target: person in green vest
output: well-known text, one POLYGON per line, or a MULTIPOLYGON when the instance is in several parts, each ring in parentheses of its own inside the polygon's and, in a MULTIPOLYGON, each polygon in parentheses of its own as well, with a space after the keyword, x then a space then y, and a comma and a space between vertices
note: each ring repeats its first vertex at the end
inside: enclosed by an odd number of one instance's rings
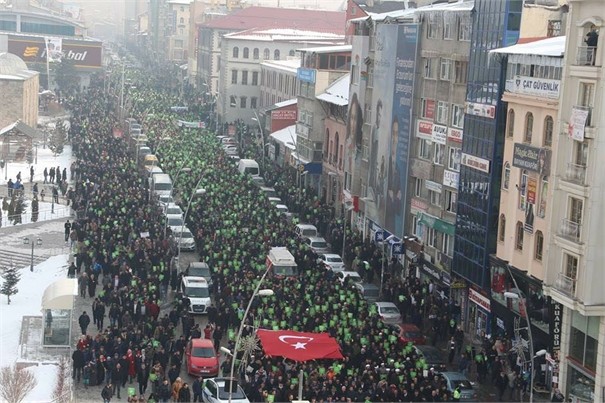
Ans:
POLYGON ((457 385, 453 392, 453 393, 452 397, 454 402, 459 402, 461 398, 461 390, 460 385, 457 385))

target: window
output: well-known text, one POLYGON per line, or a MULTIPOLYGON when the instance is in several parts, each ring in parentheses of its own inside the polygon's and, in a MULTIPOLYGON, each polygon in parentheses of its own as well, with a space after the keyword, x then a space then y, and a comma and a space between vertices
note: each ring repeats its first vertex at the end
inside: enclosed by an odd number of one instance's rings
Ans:
POLYGON ((437 143, 434 143, 434 145, 433 162, 438 165, 443 165, 444 161, 445 147, 445 145, 437 143))
POLYGON ((499 224, 498 239, 501 243, 505 241, 506 223, 506 218, 504 214, 501 214, 499 220, 499 224))
POLYGON ((454 80, 456 84, 465 84, 466 82, 467 72, 468 66, 468 62, 462 61, 455 61, 454 64, 454 76, 455 74, 454 80))
POLYGON ((513 137, 514 131, 515 118, 515 114, 514 109, 510 109, 508 113, 507 124, 507 129, 506 134, 507 132, 507 137, 513 137))
POLYGON ((443 58, 441 59, 440 68, 440 79, 443 80, 448 81, 451 79, 451 75, 453 63, 454 62, 450 59, 443 58))
POLYGON ((246 108, 247 104, 247 98, 245 97, 240 97, 240 108, 246 108))
POLYGON ((553 135, 554 127, 554 122, 552 117, 548 115, 545 119, 544 124, 544 131, 543 142, 544 146, 548 147, 552 146, 553 135))
POLYGON ((259 58, 259 50, 258 48, 254 48, 253 51, 253 58, 254 60, 258 60, 259 58))
POLYGON ((422 159, 430 159, 430 141, 423 139, 417 139, 418 143, 418 157, 422 159))
POLYGON ((259 73, 257 72, 252 72, 252 84, 253 86, 257 86, 258 84, 258 79, 259 73))
POLYGON ((449 105, 447 102, 442 101, 438 101, 437 104, 437 112, 436 121, 437 123, 446 124, 448 123, 448 119, 449 105))
POLYGON ((526 143, 531 143, 532 139, 533 130, 533 126, 534 120, 532 112, 528 112, 525 117, 524 139, 523 141, 526 143))
POLYGON ((561 35, 562 25, 562 21, 560 20, 548 20, 547 35, 547 37, 554 37, 559 36, 561 35))
MULTIPOLYGON (((570 339, 569 355, 579 362, 583 366, 595 372, 597 363, 600 318, 597 316, 584 316, 576 311, 572 311, 570 339)), ((594 390, 594 384, 592 384, 590 391, 594 390)), ((590 400, 590 395, 586 397, 590 400)), ((586 386, 588 389, 590 386, 586 386)))
POLYGON ((448 168, 455 171, 459 172, 460 168, 461 154, 461 149, 459 148, 451 147, 449 148, 448 157, 448 168))
POLYGON ((506 162, 504 166, 503 173, 502 184, 502 188, 506 190, 510 189, 509 188, 510 182, 510 176, 511 172, 510 163, 506 162))
POLYGON ((289 55, 290 57, 294 57, 295 55, 295 50, 293 49, 289 51, 289 55))
POLYGON ((432 58, 423 58, 423 73, 424 78, 435 78, 434 73, 434 59, 432 58))
POLYGON ((232 70, 232 74, 231 83, 233 84, 237 84, 238 76, 238 70, 232 70))
POLYGON ((516 225, 515 244, 515 249, 521 251, 523 250, 524 230, 523 223, 519 220, 516 225))
POLYGON ((265 48, 264 51, 263 59, 265 60, 269 60, 270 58, 270 50, 267 48, 265 48))
POLYGON ((257 97, 251 97, 250 108, 253 109, 257 109, 257 97))
POLYGON ((420 235, 419 232, 420 227, 418 222, 418 218, 416 215, 412 215, 412 234, 418 236, 420 235))
POLYGON ((575 197, 569 197, 569 203, 568 220, 581 226, 582 221, 583 207, 583 200, 575 197))
POLYGON ((244 85, 247 85, 248 83, 248 71, 242 71, 242 82, 240 82, 244 85))
POLYGON ((446 211, 453 213, 457 213, 457 193, 454 191, 449 190, 445 190, 445 195, 446 211))
POLYGON ((422 179, 418 178, 415 178, 415 182, 414 193, 415 197, 421 197, 422 193, 422 179))
POLYGON ((453 256, 454 246, 454 241, 455 237, 445 233, 443 233, 442 252, 444 254, 451 257, 453 256))
POLYGON ((232 57, 234 58, 238 58, 239 56, 239 49, 238 47, 234 47, 232 51, 232 57))
POLYGON ((564 257, 563 261, 564 265, 564 275, 570 279, 575 281, 577 277, 578 267, 579 262, 577 257, 573 255, 563 252, 564 257))
POLYGON ((441 206, 441 193, 438 192, 433 190, 429 190, 429 197, 431 204, 435 205, 436 206, 441 206))
POLYGON ((447 17, 444 18, 443 33, 443 39, 448 40, 452 40, 454 37, 454 26, 452 19, 447 17))
POLYGON ((432 38, 437 38, 438 28, 439 23, 438 20, 439 15, 438 14, 434 14, 430 13, 429 16, 427 27, 427 38, 431 39, 432 38))
POLYGON ((459 128, 463 128, 464 124, 464 106, 462 105, 452 104, 452 121, 451 123, 453 127, 459 128))
POLYGON ((535 242, 534 259, 540 261, 542 261, 543 255, 544 239, 543 235, 541 231, 537 231, 535 235, 535 242))
POLYGON ((234 108, 237 106, 236 101, 236 97, 234 96, 230 96, 230 105, 233 109, 234 108))
POLYGON ((524 211, 526 210, 527 194, 528 170, 522 170, 520 174, 520 182, 518 186, 519 196, 519 209, 523 210, 524 211))
POLYGON ((435 230, 433 228, 427 227, 426 230, 426 238, 425 240, 426 244, 432 247, 436 247, 437 243, 437 234, 435 230))
POLYGON ((280 60, 280 52, 277 48, 274 52, 274 60, 280 60))
POLYGON ((539 205, 537 209, 537 213, 538 217, 543 218, 545 217, 546 210, 547 206, 548 192, 549 183, 548 182, 548 176, 543 176, 541 185, 539 205))
POLYGON ((471 37, 471 23, 470 19, 462 18, 460 18, 458 28, 458 39, 461 41, 470 41, 471 37))

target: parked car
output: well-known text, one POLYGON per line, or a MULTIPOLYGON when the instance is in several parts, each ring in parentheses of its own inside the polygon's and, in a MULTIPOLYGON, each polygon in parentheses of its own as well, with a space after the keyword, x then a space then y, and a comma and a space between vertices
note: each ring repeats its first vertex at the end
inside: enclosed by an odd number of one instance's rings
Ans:
POLYGON ((457 372, 441 372, 440 375, 446 382, 448 391, 453 392, 459 385, 461 394, 460 401, 473 402, 477 401, 478 396, 474 388, 472 383, 466 376, 461 373, 457 372))
POLYGON ((355 285, 359 290, 363 297, 369 303, 375 302, 378 300, 380 291, 378 287, 371 283, 355 283, 355 285))
POLYGON ((345 270, 345 266, 343 261, 340 255, 328 253, 329 254, 320 254, 318 260, 319 262, 323 264, 326 269, 336 272, 340 272, 345 270))
POLYGON ((397 335, 400 343, 406 345, 410 342, 416 345, 422 345, 426 344, 426 338, 421 331, 416 325, 408 323, 402 323, 396 324, 390 326, 397 335))
POLYGON ((174 201, 171 195, 167 194, 163 194, 158 196, 158 201, 160 205, 160 206, 165 207, 169 204, 172 203, 174 203, 174 201))
POLYGON ((387 324, 397 324, 401 322, 401 314, 399 310, 395 304, 391 302, 375 302, 376 308, 377 306, 378 313, 382 321, 387 324))
POLYGON ((181 208, 181 207, 174 203, 171 203, 166 206, 165 213, 167 215, 179 215, 182 217, 184 213, 183 212, 181 208))
POLYGON ((181 231, 182 228, 184 224, 183 217, 181 214, 173 214, 171 215, 166 215, 167 225, 174 232, 181 231))
POLYGON ((243 390, 236 380, 232 380, 229 378, 211 378, 204 381, 202 393, 202 401, 208 403, 226 403, 230 401, 234 403, 249 403, 249 401, 243 390), (229 399, 229 385, 232 389, 231 399, 229 399))
POLYGON ((317 229, 314 225, 308 224, 297 224, 295 228, 295 233, 296 233, 298 237, 302 238, 309 237, 316 237, 318 233, 317 229))
POLYGON ((418 356, 423 356, 429 368, 433 368, 437 371, 441 372, 447 370, 447 365, 446 360, 443 353, 438 348, 428 345, 421 345, 417 346, 413 346, 418 356))
POLYGON ((196 249, 195 239, 193 235, 190 230, 185 227, 181 233, 181 228, 173 230, 173 235, 175 242, 177 242, 180 250, 193 251, 196 249))
POLYGON ((205 278, 210 286, 212 286, 211 270, 208 264, 204 262, 190 262, 185 271, 185 275, 188 276, 201 277, 205 278))
POLYGON ((316 254, 328 253, 331 251, 329 245, 326 240, 322 237, 308 237, 310 238, 305 238, 304 243, 313 250, 316 254))
POLYGON ((363 283, 363 279, 361 277, 357 272, 353 271, 344 271, 337 273, 338 278, 342 285, 343 284, 352 284, 354 285, 359 283, 359 284, 363 283))
POLYGON ((216 352, 214 344, 211 339, 198 338, 190 340, 185 349, 185 358, 187 371, 189 375, 214 377, 218 375, 219 369, 219 358, 216 352))

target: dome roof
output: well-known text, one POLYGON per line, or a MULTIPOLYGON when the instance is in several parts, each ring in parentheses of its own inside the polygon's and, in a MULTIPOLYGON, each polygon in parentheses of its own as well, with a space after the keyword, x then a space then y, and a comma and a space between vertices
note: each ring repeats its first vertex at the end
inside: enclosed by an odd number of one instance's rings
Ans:
POLYGON ((23 72, 24 70, 28 70, 28 68, 24 61, 16 55, 9 53, 0 53, 0 75, 14 75, 23 72))

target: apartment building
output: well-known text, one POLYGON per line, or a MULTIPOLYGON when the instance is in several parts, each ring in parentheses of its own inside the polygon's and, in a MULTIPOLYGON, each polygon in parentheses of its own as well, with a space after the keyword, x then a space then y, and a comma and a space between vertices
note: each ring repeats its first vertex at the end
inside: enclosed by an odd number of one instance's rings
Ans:
POLYGON ((168 37, 168 60, 176 62, 186 62, 188 58, 189 25, 190 21, 189 10, 191 0, 167 0, 168 10, 168 23, 166 24, 168 37))
POLYGON ((260 67, 261 69, 260 104, 261 108, 266 108, 277 103, 296 98, 298 84, 297 77, 297 71, 300 66, 300 58, 292 58, 294 59, 269 61, 262 62, 260 67))
POLYGON ((605 12, 602 0, 570 0, 567 19, 564 73, 560 97, 558 143, 551 167, 551 174, 554 178, 551 221, 551 236, 547 239, 549 251, 544 288, 545 294, 563 306, 559 358, 559 386, 572 401, 579 402, 602 401, 605 397, 605 295, 603 288, 605 273, 601 266, 605 258, 605 249, 603 244, 605 224, 604 205, 605 177, 600 159, 605 152, 605 132, 602 119, 605 115, 604 82, 605 53, 602 38, 596 40, 603 31, 605 12))

